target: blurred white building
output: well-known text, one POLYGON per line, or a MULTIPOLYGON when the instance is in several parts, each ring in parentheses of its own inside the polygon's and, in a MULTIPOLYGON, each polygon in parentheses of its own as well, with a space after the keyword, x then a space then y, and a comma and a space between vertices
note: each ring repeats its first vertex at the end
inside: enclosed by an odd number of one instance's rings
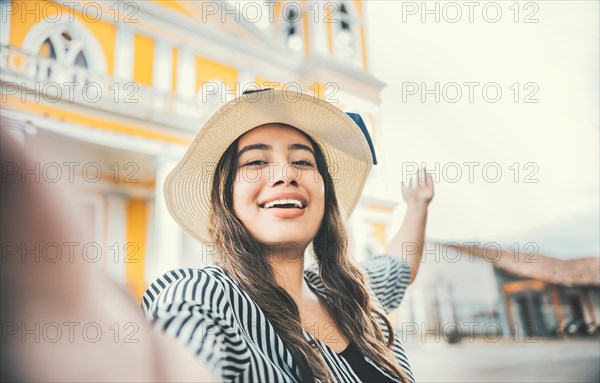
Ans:
POLYGON ((475 242, 454 243, 427 241, 418 276, 408 289, 404 300, 396 315, 395 325, 406 334, 415 336, 424 341, 453 341, 457 333, 464 337, 483 336, 492 339, 500 336, 514 337, 521 342, 541 336, 555 336, 575 326, 582 335, 589 329, 597 329, 600 323, 600 260, 596 257, 590 257, 564 260, 540 254, 535 247, 521 249, 505 248, 494 242, 483 243, 475 242))

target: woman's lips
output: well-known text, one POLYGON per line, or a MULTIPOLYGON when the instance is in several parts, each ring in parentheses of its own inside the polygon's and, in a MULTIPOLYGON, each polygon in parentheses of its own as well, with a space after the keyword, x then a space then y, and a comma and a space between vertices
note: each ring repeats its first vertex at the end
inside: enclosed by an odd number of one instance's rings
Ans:
POLYGON ((267 213, 277 218, 297 218, 303 216, 305 209, 295 208, 278 208, 274 207, 269 209, 260 208, 267 213))

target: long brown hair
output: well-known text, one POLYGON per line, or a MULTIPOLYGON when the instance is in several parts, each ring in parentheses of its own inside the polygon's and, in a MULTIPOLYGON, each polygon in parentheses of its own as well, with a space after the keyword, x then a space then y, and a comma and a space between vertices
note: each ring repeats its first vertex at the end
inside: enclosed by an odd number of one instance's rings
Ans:
MULTIPOLYGON (((278 283, 268 260, 266 246, 252 236, 234 212, 233 203, 233 188, 237 167, 238 137, 225 152, 217 165, 214 177, 211 198, 211 223, 208 231, 218 252, 215 262, 228 272, 243 288, 263 311, 293 356, 304 382, 327 381, 330 377, 323 359, 305 338, 298 308, 292 297, 278 283)), ((393 356, 391 349, 394 339, 394 332, 388 319, 373 304, 365 286, 366 276, 348 256, 348 239, 331 178, 322 152, 318 144, 310 137, 305 135, 311 143, 315 153, 317 168, 323 179, 325 187, 325 209, 322 223, 312 242, 312 249, 318 264, 320 277, 331 299, 332 315, 341 332, 355 344, 362 353, 397 379, 408 382, 409 378, 393 356), (387 327, 389 335, 387 344, 376 317, 381 318, 387 327)))

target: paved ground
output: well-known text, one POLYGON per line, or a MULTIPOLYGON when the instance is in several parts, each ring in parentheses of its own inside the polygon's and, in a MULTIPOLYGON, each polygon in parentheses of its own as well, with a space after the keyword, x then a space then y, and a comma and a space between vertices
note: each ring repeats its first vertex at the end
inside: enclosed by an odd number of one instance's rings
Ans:
POLYGON ((467 338, 458 344, 438 343, 433 342, 423 343, 408 339, 405 346, 416 380, 420 383, 431 382, 532 382, 600 383, 600 342, 599 338, 575 339, 538 339, 533 343, 517 342, 513 340, 502 340, 494 343, 473 339, 471 343, 467 338))

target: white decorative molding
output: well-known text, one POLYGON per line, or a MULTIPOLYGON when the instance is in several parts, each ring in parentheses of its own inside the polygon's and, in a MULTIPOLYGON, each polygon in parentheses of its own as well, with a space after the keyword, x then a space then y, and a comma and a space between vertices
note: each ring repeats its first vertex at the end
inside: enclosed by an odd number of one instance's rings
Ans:
POLYGON ((166 143, 140 137, 133 137, 127 134, 92 128, 58 120, 50 119, 46 117, 27 114, 21 112, 3 109, 2 112, 3 117, 25 122, 28 122, 37 128, 46 130, 61 135, 83 141, 120 150, 155 156, 160 155, 178 159, 182 157, 185 151, 186 147, 181 145, 166 143))
POLYGON ((150 36, 177 41, 181 44, 211 60, 223 63, 243 62, 250 66, 257 72, 265 70, 269 71, 283 68, 294 72, 299 70, 305 63, 302 56, 291 57, 288 50, 269 33, 263 31, 247 22, 242 18, 240 24, 249 32, 255 35, 261 44, 250 44, 236 36, 224 33, 197 20, 172 12, 166 11, 162 6, 146 1, 135 1, 140 11, 136 15, 140 20, 140 25, 148 26, 144 32, 150 36))
POLYGON ((38 131, 37 127, 29 120, 26 121, 12 118, 3 111, 0 117, 0 121, 3 127, 9 135, 15 139, 20 145, 25 146, 28 136, 36 135, 38 131))

